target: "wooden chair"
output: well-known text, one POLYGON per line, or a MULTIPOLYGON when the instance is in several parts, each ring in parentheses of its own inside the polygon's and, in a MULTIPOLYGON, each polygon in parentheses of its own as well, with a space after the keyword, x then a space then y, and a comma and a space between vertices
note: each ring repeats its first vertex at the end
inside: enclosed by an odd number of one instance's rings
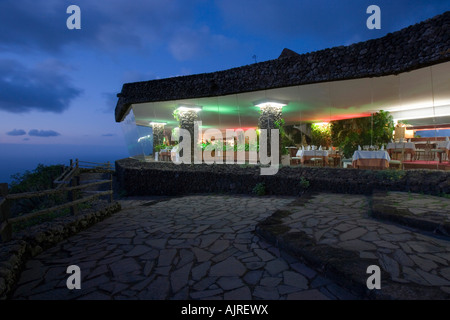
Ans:
POLYGON ((405 145, 404 143, 400 153, 401 155, 400 159, 391 159, 389 162, 389 168, 394 168, 398 170, 403 170, 404 168, 403 162, 404 158, 405 145))
POLYGON ((433 157, 432 149, 433 149, 429 139, 428 139, 425 145, 424 150, 424 157, 425 161, 431 161, 433 160, 432 156, 433 157))
POLYGON ((299 165, 301 162, 301 157, 292 157, 291 160, 292 163, 296 165, 299 165))
POLYGON ((392 160, 390 161, 389 162, 389 168, 392 169, 402 170, 403 169, 403 165, 402 161, 398 160, 392 160))
POLYGON ((316 158, 312 158, 310 159, 314 167, 315 166, 322 166, 323 162, 323 158, 319 157, 314 157, 316 158))
POLYGON ((436 155, 437 155, 439 163, 442 163, 442 158, 444 154, 446 154, 445 150, 443 149, 431 149, 432 157, 433 155, 433 160, 435 159, 436 155))
POLYGON ((420 160, 421 156, 423 158, 425 154, 425 150, 423 149, 416 149, 415 151, 415 155, 414 159, 416 160, 420 160))
POLYGON ((348 167, 352 168, 352 160, 350 157, 349 159, 341 158, 341 167, 344 168, 350 168, 348 167))
POLYGON ((328 166, 332 167, 331 166, 335 167, 335 158, 333 157, 327 157, 328 162, 328 166))

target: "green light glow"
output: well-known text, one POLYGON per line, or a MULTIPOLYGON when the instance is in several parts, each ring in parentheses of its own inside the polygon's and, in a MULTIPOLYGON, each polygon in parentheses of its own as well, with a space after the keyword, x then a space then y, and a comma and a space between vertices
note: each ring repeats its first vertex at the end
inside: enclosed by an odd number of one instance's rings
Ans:
POLYGON ((218 106, 213 106, 209 105, 211 106, 203 106, 203 111, 207 112, 224 114, 225 115, 237 115, 239 114, 239 110, 237 106, 226 106, 222 105, 218 106))

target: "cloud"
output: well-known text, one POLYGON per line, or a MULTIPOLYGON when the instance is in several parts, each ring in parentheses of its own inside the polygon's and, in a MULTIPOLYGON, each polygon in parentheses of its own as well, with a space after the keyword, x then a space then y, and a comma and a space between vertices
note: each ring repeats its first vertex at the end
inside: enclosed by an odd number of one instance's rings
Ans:
POLYGON ((15 113, 22 113, 30 111, 38 111, 60 113, 66 110, 69 106, 71 101, 81 94, 81 90, 73 86, 67 75, 70 70, 67 66, 56 60, 48 60, 29 68, 14 60, 8 59, 0 59, 0 110, 15 113))
POLYGON ((60 133, 57 132, 52 130, 41 130, 33 129, 28 132, 29 137, 30 136, 45 137, 51 137, 60 136, 60 133))
POLYGON ((65 23, 69 15, 65 12, 70 2, 58 0, 48 0, 37 3, 32 0, 1 0, 0 5, 0 19, 3 29, 9 32, 0 32, 0 49, 17 52, 25 50, 40 50, 54 53, 61 51, 68 46, 83 47, 88 46, 109 52, 125 47, 140 49, 147 43, 151 46, 165 41, 166 37, 175 31, 173 27, 175 23, 182 24, 191 22, 193 18, 193 7, 203 0, 192 0, 188 2, 183 0, 136 0, 132 1, 116 0, 101 1, 81 0, 75 1, 81 11, 81 30, 68 30, 65 23))
POLYGON ((105 134, 102 134, 103 137, 111 137, 115 136, 115 134, 109 133, 105 134))
POLYGON ((448 10, 448 1, 436 0, 432 1, 414 0, 377 0, 376 4, 382 8, 382 31, 368 31, 364 24, 368 16, 365 11, 369 5, 373 4, 373 0, 342 0, 338 1, 320 0, 311 1, 287 0, 217 0, 213 1, 199 0, 136 0, 132 1, 120 0, 97 1, 87 0, 77 0, 76 4, 81 8, 81 30, 67 30, 66 21, 69 16, 65 11, 70 2, 58 0, 35 1, 31 0, 1 0, 0 5, 0 20, 5 31, 0 33, 0 49, 4 52, 10 51, 23 53, 33 51, 60 52, 66 49, 94 48, 108 54, 122 52, 124 48, 132 48, 145 55, 166 48, 169 39, 169 50, 178 61, 187 60, 203 48, 214 51, 214 45, 230 38, 230 34, 241 37, 243 42, 258 42, 270 36, 289 45, 293 42, 313 39, 317 42, 333 41, 342 43, 356 34, 364 35, 363 38, 380 36, 417 21, 425 19, 448 10), (210 28, 209 34, 203 34, 204 25, 210 28))
POLYGON ((270 0, 216 0, 215 2, 219 9, 225 27, 244 36, 265 39, 269 36, 274 42, 293 43, 303 41, 316 44, 320 47, 337 45, 348 43, 349 39, 356 38, 366 39, 380 37, 390 32, 396 31, 411 24, 431 17, 448 10, 448 1, 393 0, 378 0, 374 3, 370 0, 341 0, 337 1, 321 0, 310 1, 270 0), (377 4, 381 9, 381 30, 367 30, 366 21, 369 16, 366 12, 367 6, 377 4))
POLYGON ((12 136, 19 136, 26 135, 26 132, 24 130, 20 129, 15 129, 11 131, 6 133, 7 135, 12 136))
POLYGON ((223 35, 213 33, 208 26, 204 26, 198 29, 183 28, 178 31, 169 42, 169 50, 173 57, 179 61, 184 61, 204 56, 210 54, 213 50, 219 51, 232 49, 236 44, 236 41, 223 35))

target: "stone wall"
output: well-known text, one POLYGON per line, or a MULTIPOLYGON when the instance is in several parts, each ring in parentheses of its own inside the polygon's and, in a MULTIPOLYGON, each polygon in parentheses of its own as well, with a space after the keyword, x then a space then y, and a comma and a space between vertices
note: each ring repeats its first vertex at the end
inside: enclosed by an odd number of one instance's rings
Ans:
POLYGON ((197 165, 174 164, 170 162, 142 162, 132 159, 123 159, 115 162, 118 184, 129 195, 178 195, 194 193, 217 193, 250 194, 257 183, 265 183, 266 194, 295 196, 304 191, 301 182, 302 177, 310 182, 309 190, 356 194, 370 194, 374 191, 382 191, 386 190, 412 192, 439 195, 445 193, 450 194, 450 171, 424 170, 405 171, 389 170, 377 171, 335 168, 305 167, 281 167, 277 174, 272 176, 260 176, 260 167, 245 165, 209 165, 205 164, 197 165))
POLYGON ((37 255, 46 249, 102 220, 121 209, 120 204, 116 202, 111 204, 104 201, 97 201, 93 208, 85 210, 80 214, 76 216, 70 216, 57 218, 51 221, 34 226, 13 235, 13 240, 6 243, 2 243, 0 247, 0 300, 7 298, 19 277, 23 267, 29 258, 37 255))

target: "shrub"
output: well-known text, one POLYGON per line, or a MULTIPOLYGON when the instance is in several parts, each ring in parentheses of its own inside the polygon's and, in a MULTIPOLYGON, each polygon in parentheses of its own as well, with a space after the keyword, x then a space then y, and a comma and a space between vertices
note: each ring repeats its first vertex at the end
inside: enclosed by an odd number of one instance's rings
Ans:
POLYGON ((310 183, 306 178, 302 177, 301 178, 299 182, 299 184, 300 188, 304 190, 309 188, 310 184, 310 183))
MULTIPOLYGON (((12 180, 11 186, 9 191, 12 195, 14 193, 33 192, 50 189, 52 189, 54 180, 63 172, 63 165, 56 165, 46 166, 42 164, 38 164, 37 168, 31 172, 27 170, 24 174, 17 173, 11 176, 12 180)), ((65 202, 65 194, 56 194, 45 196, 18 200, 13 202, 11 209, 12 216, 22 213, 27 213, 39 210, 63 203, 65 202)))
POLYGON ((259 196, 261 196, 265 195, 266 192, 265 188, 265 184, 263 183, 259 183, 252 189, 253 193, 259 196))

